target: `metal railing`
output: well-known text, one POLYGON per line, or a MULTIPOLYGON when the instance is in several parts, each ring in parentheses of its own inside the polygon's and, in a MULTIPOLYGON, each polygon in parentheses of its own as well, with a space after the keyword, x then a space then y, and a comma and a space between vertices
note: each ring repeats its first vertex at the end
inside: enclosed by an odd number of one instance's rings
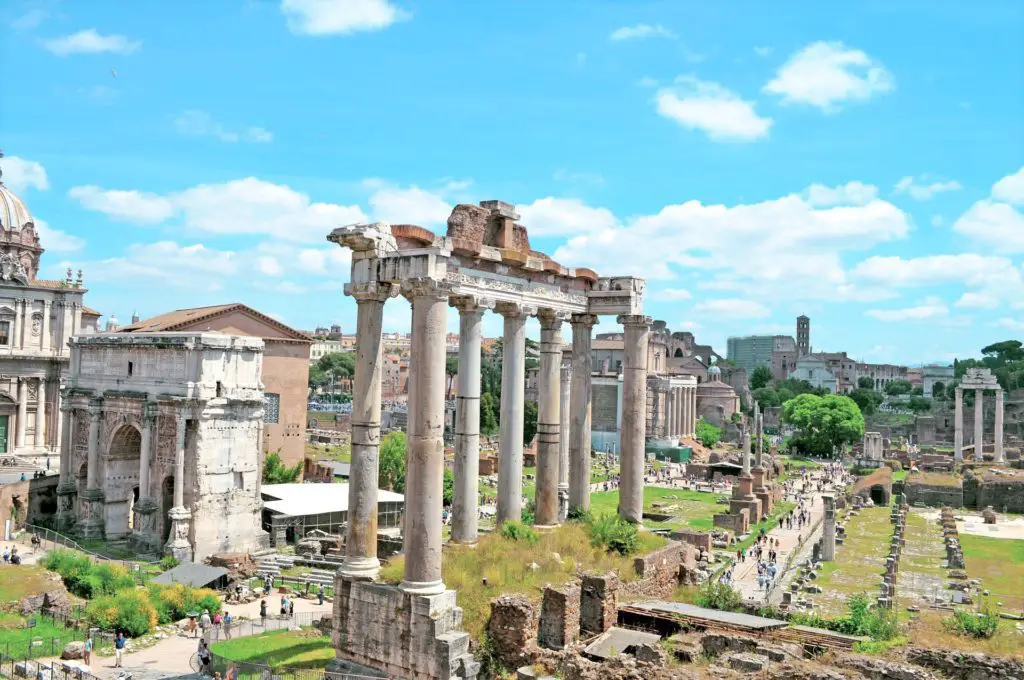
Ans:
POLYGON ((58 661, 46 663, 34 661, 28 658, 16 658, 0 651, 0 677, 8 678, 27 677, 42 680, 100 680, 97 677, 86 671, 68 666, 58 661))
POLYGON ((231 677, 235 680, 383 680, 388 676, 369 676, 315 669, 273 667, 264 664, 232 661, 211 653, 212 660, 211 667, 211 672, 220 672, 222 677, 226 677, 228 671, 232 669, 234 673, 231 677))
POLYGON ((331 616, 331 612, 301 612, 283 616, 278 615, 232 622, 230 626, 223 624, 218 624, 213 626, 203 634, 203 638, 209 644, 230 639, 251 636, 277 630, 286 630, 295 627, 318 627, 318 623, 325 618, 329 620, 331 616))
POLYGON ((28 532, 34 534, 39 537, 44 546, 48 543, 54 547, 59 546, 73 549, 86 555, 95 560, 111 563, 117 563, 123 566, 131 572, 133 565, 148 564, 159 564, 159 561, 153 561, 138 559, 126 559, 110 557, 90 550, 84 547, 73 538, 48 528, 30 524, 25 524, 24 529, 28 532))

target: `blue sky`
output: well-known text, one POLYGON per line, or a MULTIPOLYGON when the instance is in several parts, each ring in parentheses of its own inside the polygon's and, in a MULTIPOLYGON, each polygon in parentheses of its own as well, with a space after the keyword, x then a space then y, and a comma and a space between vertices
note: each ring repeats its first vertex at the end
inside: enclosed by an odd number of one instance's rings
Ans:
MULTIPOLYGON (((372 220, 421 224, 441 233, 452 204, 497 198, 517 204, 534 246, 566 264, 648 277, 647 313, 724 350, 729 334, 794 332, 795 315, 809 314, 815 350, 844 351, 864 360, 915 363, 972 355, 984 344, 1024 334, 1024 5, 1016 0, 828 3, 397 0, 250 0, 176 3, 91 0, 87 3, 13 0, 0 8, 0 55, 5 65, 0 114, 3 179, 23 197, 44 232, 44 276, 59 278, 67 266, 84 268, 88 305, 124 320, 136 309, 143 317, 181 307, 240 300, 301 329, 337 321, 351 331, 356 307, 340 290, 349 273, 346 253, 323 240, 335 225, 372 220)), ((408 329, 408 304, 398 298, 386 307, 387 330, 408 329)), ((490 315, 484 332, 500 334, 500 317, 490 315)))

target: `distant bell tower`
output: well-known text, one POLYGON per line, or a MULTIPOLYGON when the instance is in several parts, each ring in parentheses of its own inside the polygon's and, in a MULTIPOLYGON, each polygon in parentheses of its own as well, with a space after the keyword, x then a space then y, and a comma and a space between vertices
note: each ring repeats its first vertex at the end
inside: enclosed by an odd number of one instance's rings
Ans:
POLYGON ((810 352, 810 334, 809 325, 810 321, 808 316, 803 315, 797 316, 796 339, 798 357, 807 356, 810 352))

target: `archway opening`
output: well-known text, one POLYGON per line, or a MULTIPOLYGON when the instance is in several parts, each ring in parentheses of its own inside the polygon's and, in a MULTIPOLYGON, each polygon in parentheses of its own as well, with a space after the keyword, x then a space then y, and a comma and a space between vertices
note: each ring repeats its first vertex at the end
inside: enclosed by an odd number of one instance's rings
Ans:
POLYGON ((884 506, 888 504, 887 495, 883 486, 879 485, 871 486, 870 496, 873 503, 877 506, 884 506))
POLYGON ((104 458, 105 533, 108 538, 126 537, 133 528, 133 510, 137 497, 137 487, 140 476, 142 433, 132 424, 123 424, 115 431, 108 444, 107 454, 104 458))
POLYGON ((163 481, 161 489, 161 496, 162 500, 161 505, 162 510, 161 514, 162 528, 161 534, 163 543, 167 542, 171 528, 168 513, 173 506, 174 484, 174 480, 173 476, 168 476, 163 481))

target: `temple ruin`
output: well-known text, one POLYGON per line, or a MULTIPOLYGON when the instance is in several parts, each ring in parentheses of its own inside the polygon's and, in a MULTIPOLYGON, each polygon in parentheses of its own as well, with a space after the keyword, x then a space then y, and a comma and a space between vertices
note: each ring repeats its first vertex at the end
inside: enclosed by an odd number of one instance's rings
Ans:
POLYGON ((983 460, 983 403, 985 390, 993 391, 995 395, 995 413, 993 454, 995 462, 1004 462, 1003 436, 1004 404, 1003 390, 989 368, 969 368, 955 391, 954 459, 963 461, 963 391, 969 389, 974 389, 974 446, 975 450, 974 459, 978 461, 983 460))

